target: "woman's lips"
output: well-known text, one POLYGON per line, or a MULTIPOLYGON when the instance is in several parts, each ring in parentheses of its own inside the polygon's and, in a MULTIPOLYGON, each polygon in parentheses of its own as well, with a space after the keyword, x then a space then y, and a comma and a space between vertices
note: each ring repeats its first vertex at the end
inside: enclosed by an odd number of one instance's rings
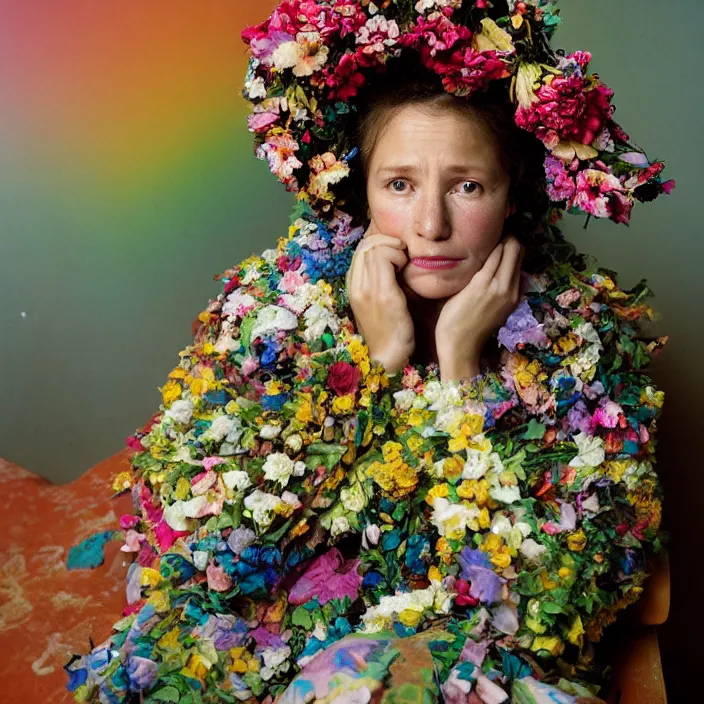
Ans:
POLYGON ((463 260, 444 257, 419 257, 411 259, 411 263, 420 268, 436 270, 441 269, 450 269, 455 267, 463 260))

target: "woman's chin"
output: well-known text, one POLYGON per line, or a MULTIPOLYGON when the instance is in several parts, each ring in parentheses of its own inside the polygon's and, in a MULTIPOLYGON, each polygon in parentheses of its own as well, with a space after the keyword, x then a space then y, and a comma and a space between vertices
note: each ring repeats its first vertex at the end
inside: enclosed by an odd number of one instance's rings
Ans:
POLYGON ((424 280, 420 278, 415 280, 406 282, 408 288, 412 293, 421 298, 429 300, 445 299, 449 298, 459 292, 463 287, 459 285, 457 281, 446 281, 438 280, 438 277, 428 277, 424 280))

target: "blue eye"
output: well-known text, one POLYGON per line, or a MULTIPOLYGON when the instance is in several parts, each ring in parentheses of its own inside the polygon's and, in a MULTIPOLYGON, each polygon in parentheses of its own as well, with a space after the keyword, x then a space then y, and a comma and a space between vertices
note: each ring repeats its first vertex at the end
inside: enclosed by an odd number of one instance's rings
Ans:
POLYGON ((394 184, 405 184, 405 181, 398 179, 397 179, 390 182, 391 189, 395 191, 396 192, 402 192, 398 189, 394 188, 394 184))

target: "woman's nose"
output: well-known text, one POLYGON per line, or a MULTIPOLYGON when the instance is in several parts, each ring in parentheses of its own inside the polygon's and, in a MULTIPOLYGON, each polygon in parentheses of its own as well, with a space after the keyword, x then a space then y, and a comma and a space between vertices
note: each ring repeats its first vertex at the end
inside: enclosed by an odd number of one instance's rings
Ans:
POLYGON ((451 228, 443 192, 427 192, 418 199, 415 204, 414 223, 416 234, 430 240, 439 240, 446 239, 450 236, 451 228))

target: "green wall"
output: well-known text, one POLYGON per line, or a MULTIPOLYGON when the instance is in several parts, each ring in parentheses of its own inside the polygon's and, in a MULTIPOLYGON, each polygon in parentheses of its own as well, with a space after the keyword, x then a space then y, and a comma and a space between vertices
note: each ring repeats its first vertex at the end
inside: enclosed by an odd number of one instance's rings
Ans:
MULTIPOLYGON (((90 172, 66 182, 65 171, 72 168, 70 150, 47 155, 0 127, 0 455, 56 482, 68 482, 123 446, 124 438, 159 408, 158 388, 190 339, 190 323, 220 288, 211 277, 253 252, 275 245, 278 236, 285 234, 291 199, 252 155, 234 76, 231 133, 198 152, 199 157, 175 165, 168 180, 140 193, 123 192, 123 198, 92 187, 90 172)), ((672 537, 673 615, 660 634, 671 699, 690 691, 685 679, 692 677, 704 619, 696 600, 701 576, 701 531, 695 521, 703 515, 704 471, 698 454, 704 387, 699 363, 703 348, 704 245, 697 213, 699 178, 694 171, 704 162, 701 133, 703 112, 701 31, 704 26, 704 3, 693 0, 588 0, 562 2, 564 23, 556 35, 556 46, 593 52, 592 67, 616 93, 617 119, 649 156, 667 161, 666 177, 678 180, 673 194, 651 204, 636 205, 630 228, 593 220, 584 232, 582 219, 568 219, 564 229, 580 248, 597 256, 603 265, 618 271, 627 286, 645 277, 657 295, 653 303, 662 315, 655 332, 670 334, 670 342, 653 367, 654 378, 667 395, 659 436, 659 466, 667 494, 666 521, 672 537)))

